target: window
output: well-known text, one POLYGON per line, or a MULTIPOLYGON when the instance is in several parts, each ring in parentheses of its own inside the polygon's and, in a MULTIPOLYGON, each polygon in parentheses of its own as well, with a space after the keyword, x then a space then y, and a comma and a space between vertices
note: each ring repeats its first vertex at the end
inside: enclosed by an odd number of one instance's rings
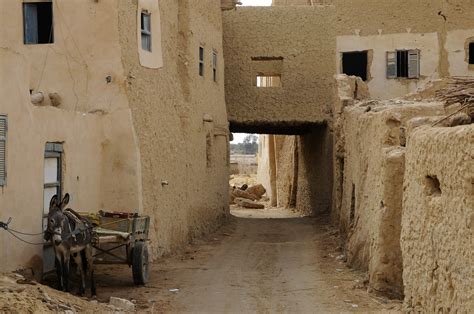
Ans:
POLYGON ((7 126, 7 117, 3 115, 0 115, 0 186, 5 186, 6 182, 6 178, 7 174, 6 169, 6 148, 7 126))
POLYGON ((52 1, 45 2, 23 3, 24 31, 24 44, 48 44, 54 42, 53 18, 52 5, 52 1))
POLYGON ((472 43, 469 43, 469 59, 468 63, 470 64, 474 64, 474 42, 470 42, 472 43))
POLYGON ((199 74, 200 76, 204 76, 204 49, 203 47, 199 47, 199 74))
POLYGON ((356 76, 360 77, 363 81, 367 81, 368 73, 367 69, 368 61, 368 51, 358 51, 354 52, 342 52, 342 73, 352 76, 356 76))
POLYGON ((43 214, 47 215, 49 211, 49 203, 51 199, 54 195, 58 195, 58 197, 61 197, 62 178, 62 156, 63 148, 62 144, 58 143, 51 143, 46 143, 44 159, 44 210, 43 214))
POLYGON ((260 88, 269 87, 281 87, 281 76, 279 75, 257 75, 256 78, 256 86, 260 88))
POLYGON ((399 50, 392 52, 387 52, 387 78, 419 78, 420 72, 420 54, 419 50, 399 50))
POLYGON ((212 65, 213 77, 213 81, 216 82, 217 82, 217 54, 218 53, 214 52, 212 54, 212 65))
POLYGON ((141 45, 142 49, 148 51, 152 52, 151 31, 151 15, 145 11, 141 13, 141 45))

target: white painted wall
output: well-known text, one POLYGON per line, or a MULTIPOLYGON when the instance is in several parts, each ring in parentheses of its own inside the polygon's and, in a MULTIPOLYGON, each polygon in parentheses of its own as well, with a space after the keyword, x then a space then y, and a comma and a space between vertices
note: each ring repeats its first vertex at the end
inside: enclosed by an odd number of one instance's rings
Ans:
POLYGON ((466 48, 465 50, 467 40, 470 39, 474 42, 474 28, 469 30, 456 30, 447 32, 447 37, 445 47, 448 54, 449 72, 451 76, 474 76, 474 65, 468 65, 468 52, 466 48))
MULTIPOLYGON (((371 79, 367 82, 371 97, 375 99, 388 99, 402 96, 414 91, 426 81, 439 78, 438 70, 439 56, 439 45, 437 33, 427 33, 411 34, 411 33, 362 36, 357 35, 341 36, 337 36, 337 65, 338 73, 342 73, 342 52, 373 50, 373 55, 372 64, 369 63, 371 79), (386 79, 386 51, 404 50, 405 49, 420 49, 420 79, 386 79)), ((463 44, 459 49, 465 49, 463 44)))

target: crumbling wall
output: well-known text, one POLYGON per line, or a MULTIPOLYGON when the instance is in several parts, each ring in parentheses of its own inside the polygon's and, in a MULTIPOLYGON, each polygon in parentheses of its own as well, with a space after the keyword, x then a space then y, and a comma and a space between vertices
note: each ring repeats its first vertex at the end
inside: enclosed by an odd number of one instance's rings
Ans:
POLYGON ((333 217, 338 218, 341 231, 346 237, 346 255, 349 265, 357 268, 369 270, 369 287, 376 292, 399 298, 403 296, 402 269, 400 242, 401 219, 404 176, 411 175, 404 170, 406 122, 416 116, 444 114, 444 107, 439 103, 414 103, 398 101, 388 101, 381 104, 375 101, 365 101, 343 110, 343 135, 344 140, 343 159, 343 178, 341 206, 339 213, 333 213, 333 217))
POLYGON ((466 313, 471 312, 474 307, 473 267, 474 253, 473 231, 474 225, 474 191, 473 187, 474 169, 474 124, 464 126, 450 127, 419 127, 409 136, 406 153, 402 223, 401 246, 403 257, 403 279, 405 287, 405 310, 412 312, 451 312, 466 313))

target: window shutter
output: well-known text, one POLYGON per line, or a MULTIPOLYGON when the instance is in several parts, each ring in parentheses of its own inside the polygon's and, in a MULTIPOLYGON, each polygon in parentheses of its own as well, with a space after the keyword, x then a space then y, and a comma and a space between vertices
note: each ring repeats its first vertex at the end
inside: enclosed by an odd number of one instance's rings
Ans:
POLYGON ((386 74, 387 78, 391 79, 392 78, 397 78, 397 53, 395 52, 387 52, 386 55, 387 62, 386 69, 386 74))
POLYGON ((36 3, 23 3, 24 25, 24 44, 38 44, 38 18, 37 7, 36 3))
POLYGON ((420 61, 419 54, 420 56, 419 50, 409 50, 408 53, 408 78, 418 78, 420 74, 420 61))
POLYGON ((6 145, 7 125, 7 120, 6 116, 0 116, 0 186, 4 186, 6 182, 6 145))

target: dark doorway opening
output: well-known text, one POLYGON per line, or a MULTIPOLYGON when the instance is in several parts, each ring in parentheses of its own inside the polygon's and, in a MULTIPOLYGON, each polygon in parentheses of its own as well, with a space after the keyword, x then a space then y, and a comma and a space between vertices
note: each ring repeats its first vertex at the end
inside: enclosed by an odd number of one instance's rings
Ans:
POLYGON ((356 52, 344 52, 342 55, 342 72, 347 75, 362 77, 360 78, 364 81, 368 80, 367 79, 367 75, 368 55, 368 51, 358 51, 356 52))

